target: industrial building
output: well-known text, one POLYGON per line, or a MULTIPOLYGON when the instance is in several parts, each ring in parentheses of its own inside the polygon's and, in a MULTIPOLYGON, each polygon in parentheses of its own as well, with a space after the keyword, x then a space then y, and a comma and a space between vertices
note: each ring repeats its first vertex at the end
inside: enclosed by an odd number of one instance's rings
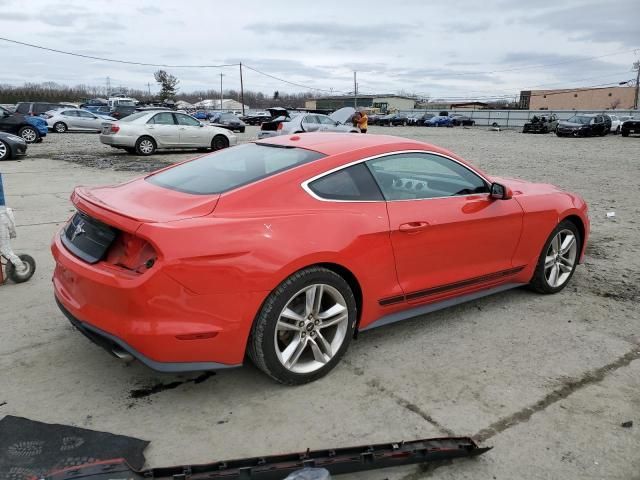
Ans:
POLYGON ((389 95, 359 95, 356 97, 352 96, 328 96, 306 101, 305 108, 309 110, 335 110, 349 106, 359 108, 359 107, 378 109, 382 112, 391 112, 414 109, 416 103, 416 99, 412 97, 388 94, 389 95))
POLYGON ((519 105, 521 109, 534 110, 615 110, 633 109, 636 92, 635 87, 618 87, 564 89, 550 90, 539 90, 521 91, 519 105))

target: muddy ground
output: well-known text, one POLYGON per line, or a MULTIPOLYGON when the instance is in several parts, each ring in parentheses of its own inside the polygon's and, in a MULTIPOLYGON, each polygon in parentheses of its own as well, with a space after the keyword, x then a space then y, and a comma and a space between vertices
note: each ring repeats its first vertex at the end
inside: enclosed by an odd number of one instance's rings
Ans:
MULTIPOLYGON (((20 231, 15 248, 31 254, 39 261, 37 274, 28 284, 0 286, 0 417, 9 414, 142 437, 152 442, 146 453, 149 465, 201 462, 252 455, 443 435, 471 435, 496 448, 482 457, 439 467, 409 467, 351 477, 376 479, 461 478, 473 479, 558 478, 640 478, 640 411, 640 139, 615 137, 576 139, 473 128, 372 127, 370 132, 399 135, 427 141, 453 150, 490 173, 552 183, 582 194, 590 206, 592 233, 585 264, 579 267, 569 287, 556 296, 540 296, 521 288, 363 334, 353 344, 342 362, 328 377, 309 385, 291 389, 274 384, 251 366, 208 375, 159 375, 138 364, 126 365, 108 356, 72 329, 54 304, 50 282, 53 265, 48 248, 50 238, 73 210, 67 198, 74 185, 113 183, 192 156, 197 152, 163 153, 147 158, 133 156, 100 144, 96 134, 49 135, 42 144, 32 145, 25 160, 1 163, 8 203, 15 208, 20 231), (631 429, 620 425, 633 420, 631 429)), ((251 127, 239 139, 246 142, 256 134, 251 127)))

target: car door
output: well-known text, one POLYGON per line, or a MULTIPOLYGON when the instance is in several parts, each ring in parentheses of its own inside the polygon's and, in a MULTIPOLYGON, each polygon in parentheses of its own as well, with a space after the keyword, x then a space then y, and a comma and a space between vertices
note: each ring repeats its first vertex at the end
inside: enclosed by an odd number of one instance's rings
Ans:
POLYGON ((492 199, 489 194, 489 183, 478 174, 455 160, 435 153, 408 152, 379 157, 368 161, 367 165, 378 183, 387 202, 390 232, 400 284, 409 302, 423 302, 467 288, 481 287, 489 282, 504 278, 515 266, 511 263, 521 234, 523 211, 515 199, 503 200, 492 199))
POLYGON ((305 132, 315 132, 320 130, 321 126, 317 115, 310 114, 312 115, 305 115, 301 123, 302 127, 305 132))
POLYGON ((84 130, 88 130, 97 131, 101 129, 101 122, 96 116, 89 112, 81 110, 77 110, 76 114, 78 118, 77 120, 78 126, 84 130))
POLYGON ((179 128, 174 118, 173 112, 159 112, 149 119, 145 125, 145 129, 149 135, 153 137, 160 148, 166 148, 180 146, 180 141, 179 128))
POLYGON ((341 131, 342 129, 338 127, 335 121, 325 115, 316 115, 317 119, 319 123, 319 127, 318 131, 341 131))
POLYGON ((62 122, 66 125, 69 130, 73 130, 82 129, 81 120, 78 115, 78 112, 75 108, 70 110, 65 110, 59 113, 62 122))
POLYGON ((209 128, 205 128, 201 122, 190 116, 185 114, 175 113, 174 115, 179 126, 179 141, 181 146, 188 147, 209 147, 211 144, 211 132, 209 128))

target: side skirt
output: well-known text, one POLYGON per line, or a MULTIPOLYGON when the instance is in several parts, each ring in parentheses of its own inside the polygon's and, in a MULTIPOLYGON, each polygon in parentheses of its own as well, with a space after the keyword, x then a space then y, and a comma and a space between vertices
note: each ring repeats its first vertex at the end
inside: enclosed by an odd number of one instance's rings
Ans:
POLYGON ((509 283, 479 291, 429 304, 416 307, 386 315, 373 322, 360 330, 361 332, 418 316, 422 315, 477 299, 524 285, 524 283, 509 283))

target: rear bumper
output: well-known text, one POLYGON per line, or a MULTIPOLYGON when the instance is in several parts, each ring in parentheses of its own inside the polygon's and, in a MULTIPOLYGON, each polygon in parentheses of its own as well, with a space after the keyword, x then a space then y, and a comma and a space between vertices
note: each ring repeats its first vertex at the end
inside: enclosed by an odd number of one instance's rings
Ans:
POLYGON ((216 370, 238 367, 242 365, 229 365, 213 362, 161 362, 155 361, 141 353, 121 339, 85 322, 83 322, 72 315, 56 297, 56 301, 57 305, 73 326, 95 344, 103 348, 116 357, 121 358, 122 356, 117 352, 125 352, 151 369, 162 372, 169 373, 189 372, 193 371, 216 370))
POLYGON ((253 318, 264 297, 264 292, 212 294, 196 294, 163 272, 162 260, 158 260, 153 269, 142 274, 132 274, 104 262, 89 264, 74 256, 61 242, 60 235, 56 233, 51 249, 56 264, 53 276, 54 294, 64 314, 84 333, 110 350, 125 351, 152 369, 169 372, 219 369, 242 365, 253 318))
POLYGON ((117 147, 126 147, 131 148, 135 147, 136 138, 122 135, 110 135, 100 134, 99 138, 101 143, 112 146, 117 147))
POLYGON ((270 131, 268 130, 264 131, 260 130, 257 134, 257 138, 260 139, 268 138, 277 136, 279 135, 277 131, 270 131))

